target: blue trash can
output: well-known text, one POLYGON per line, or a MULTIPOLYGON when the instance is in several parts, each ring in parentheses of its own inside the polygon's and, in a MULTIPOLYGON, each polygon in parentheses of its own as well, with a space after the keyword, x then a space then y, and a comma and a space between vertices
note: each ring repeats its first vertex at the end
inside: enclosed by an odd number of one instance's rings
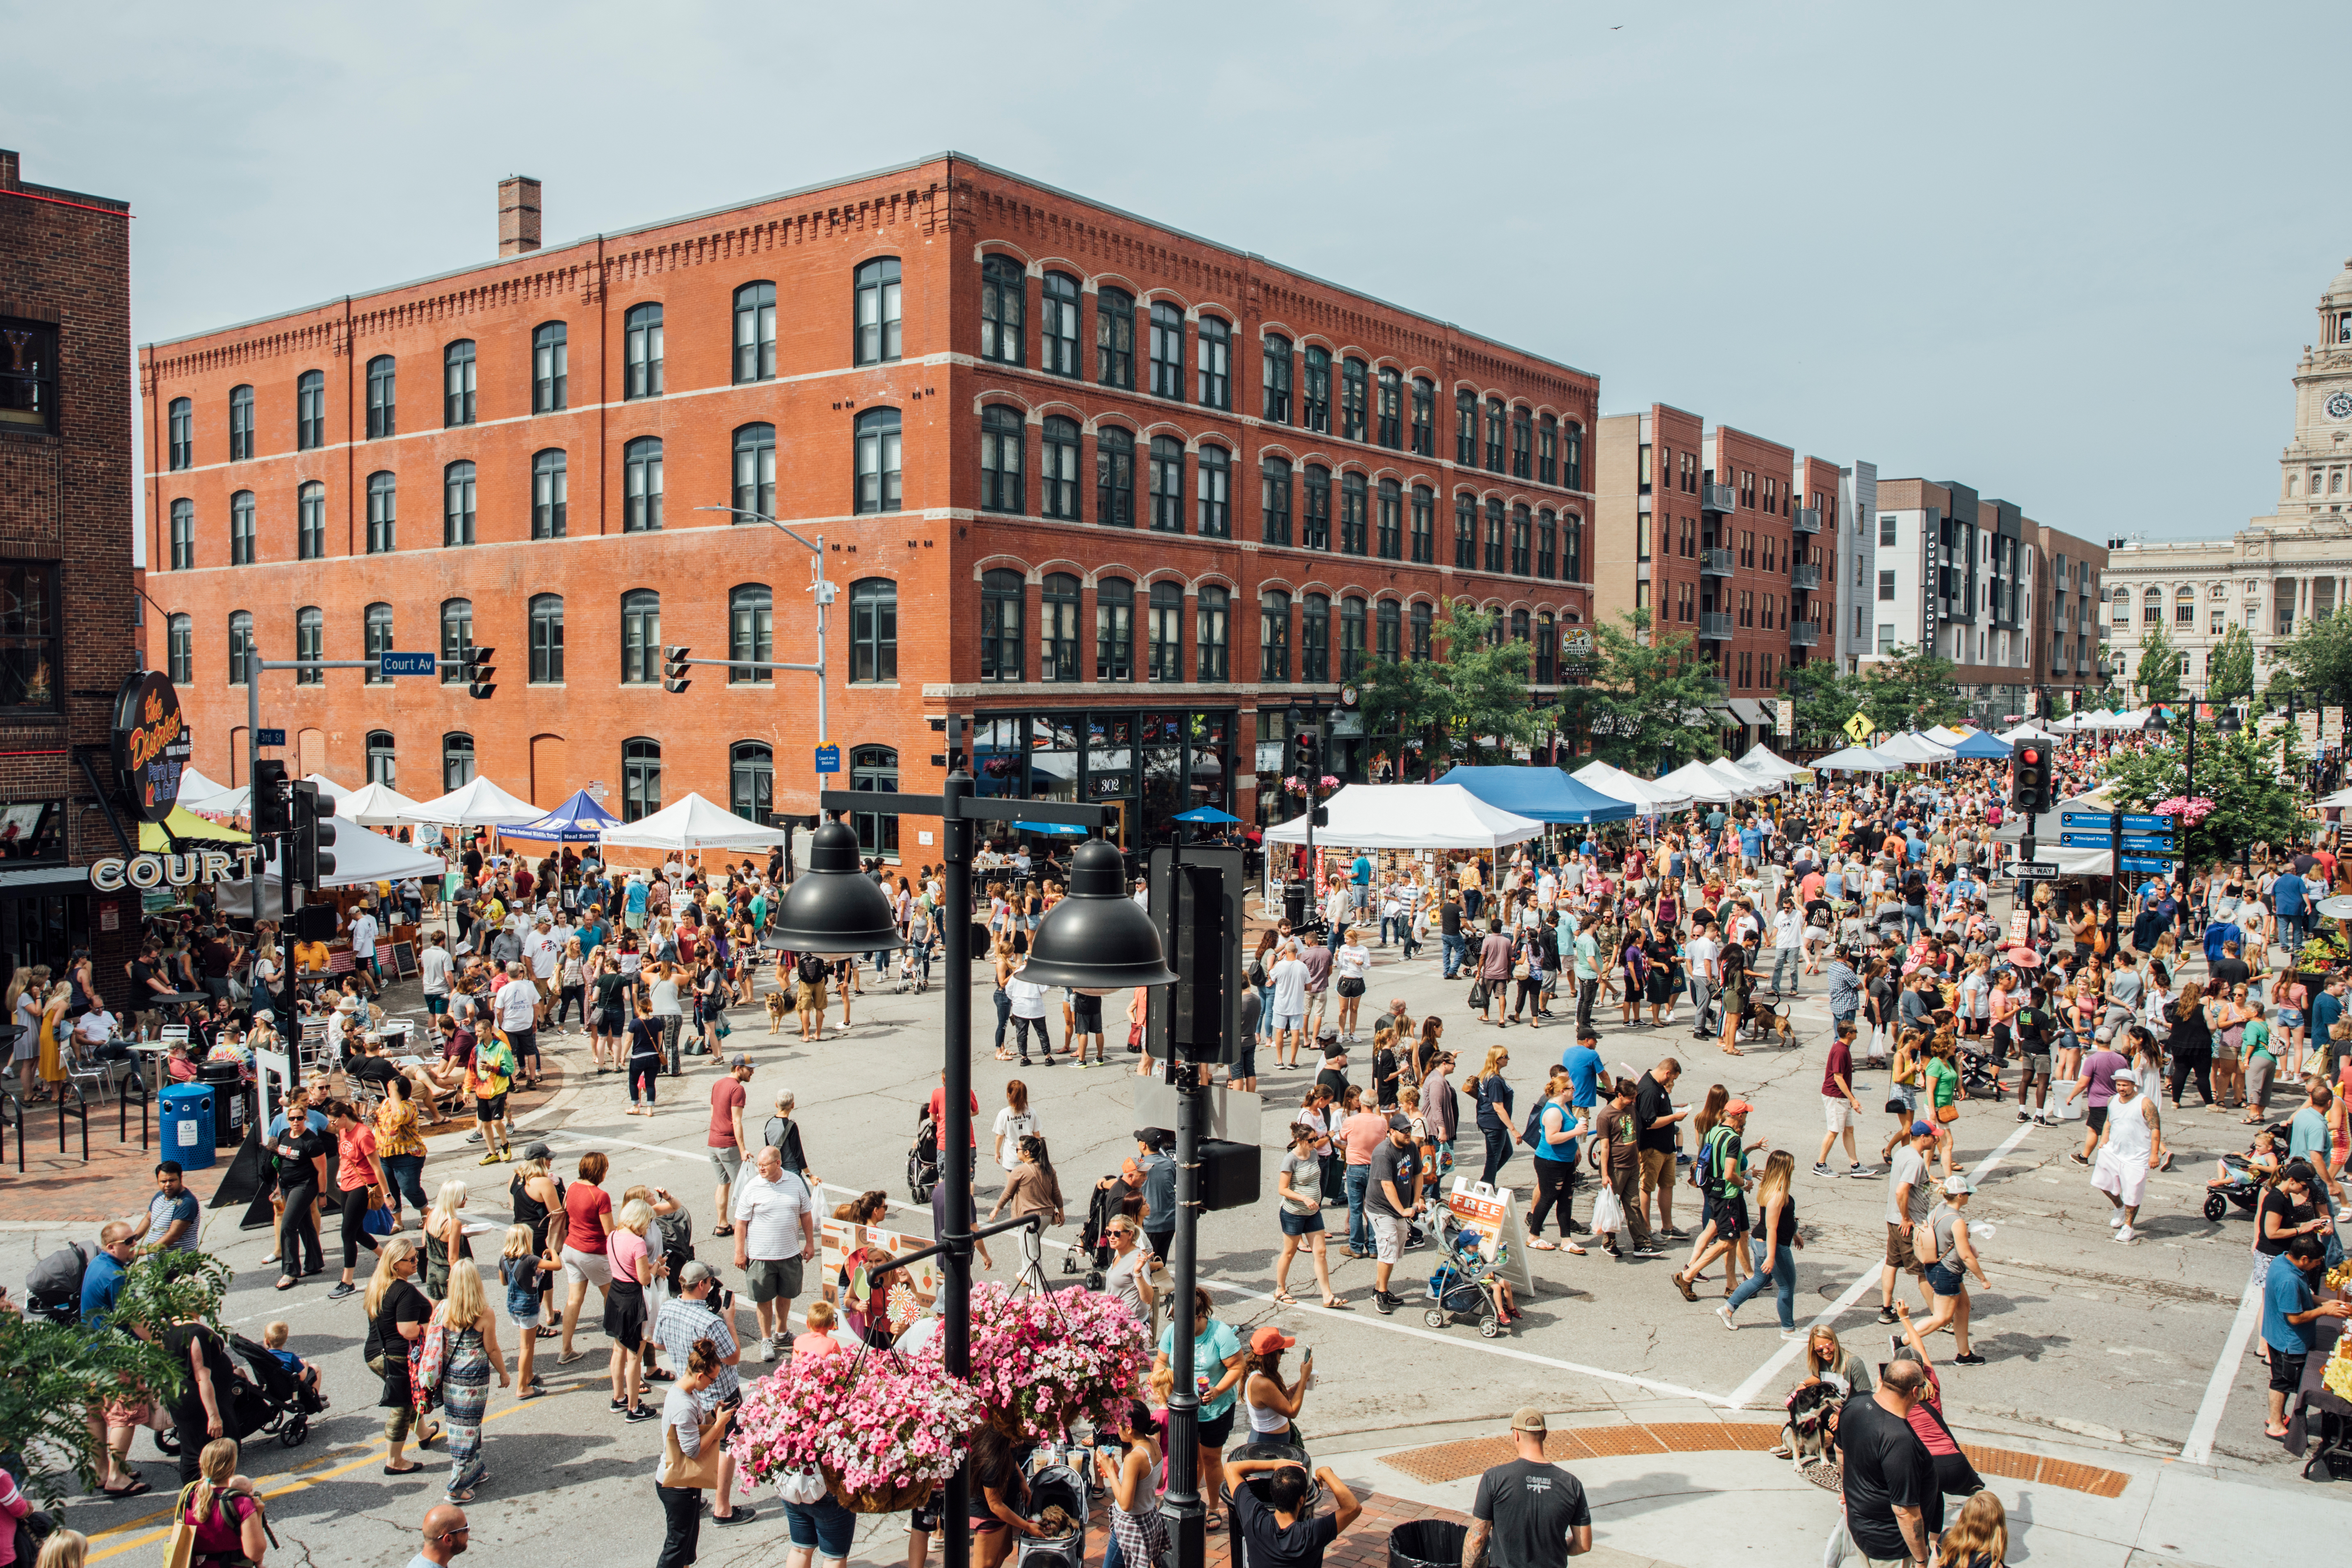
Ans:
POLYGON ((197 1082, 167 1087, 160 1095, 160 1159, 178 1162, 184 1172, 208 1168, 215 1163, 215 1098, 213 1087, 197 1082))

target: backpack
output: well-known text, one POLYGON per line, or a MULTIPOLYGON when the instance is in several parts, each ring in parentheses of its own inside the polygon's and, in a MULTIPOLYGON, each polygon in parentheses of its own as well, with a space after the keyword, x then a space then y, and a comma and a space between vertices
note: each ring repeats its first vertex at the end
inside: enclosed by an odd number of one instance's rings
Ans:
POLYGON ((1548 1100, 1538 1100, 1528 1117, 1518 1141, 1536 1152, 1541 1152, 1545 1146, 1542 1121, 1543 1113, 1551 1102, 1548 1100))
POLYGON ((1717 1179, 1716 1162, 1717 1144, 1712 1129, 1707 1135, 1702 1140, 1696 1154, 1694 1171, 1694 1184, 1705 1189, 1717 1179))
POLYGON ((26 1305, 36 1312, 57 1321, 69 1322, 78 1320, 84 1276, 90 1259, 90 1251, 79 1243, 70 1243, 37 1262, 26 1279, 26 1305))
POLYGON ((806 984, 814 985, 822 984, 825 979, 826 968, 822 960, 813 953, 804 953, 800 957, 795 969, 795 973, 800 982, 806 984))

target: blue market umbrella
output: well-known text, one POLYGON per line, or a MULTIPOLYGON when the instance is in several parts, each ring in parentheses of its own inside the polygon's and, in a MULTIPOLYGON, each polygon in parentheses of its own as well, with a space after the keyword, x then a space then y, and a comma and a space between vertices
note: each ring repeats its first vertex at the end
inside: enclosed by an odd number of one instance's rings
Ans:
POLYGON ((1181 823, 1205 825, 1227 825, 1239 823, 1241 819, 1218 808, 1204 805, 1175 816, 1171 820, 1181 823))
POLYGON ((583 843, 598 841, 604 827, 618 826, 620 819, 609 813, 582 789, 542 817, 522 826, 499 828, 501 837, 533 842, 583 843))
POLYGON ((1087 837, 1088 829, 1074 824, 1050 824, 1015 821, 1013 825, 1015 830, 1042 835, 1087 837))

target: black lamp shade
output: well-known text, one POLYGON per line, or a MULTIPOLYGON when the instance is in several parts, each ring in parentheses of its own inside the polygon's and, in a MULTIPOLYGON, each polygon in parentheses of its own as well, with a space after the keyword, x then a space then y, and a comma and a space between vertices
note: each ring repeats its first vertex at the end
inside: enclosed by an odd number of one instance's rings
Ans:
POLYGON ((1077 992, 1096 994, 1131 987, 1173 984, 1179 978, 1167 965, 1160 935, 1147 912, 1126 895, 1122 856, 1113 845, 1091 838, 1076 849, 1068 894, 1047 913, 1035 933, 1021 977, 1036 984, 1063 986, 1077 992))
POLYGON ((812 952, 831 959, 905 946, 897 931, 893 905, 880 886, 861 869, 856 834, 847 825, 835 821, 818 826, 812 837, 808 869, 792 884, 783 896, 778 919, 763 934, 763 941, 794 952, 812 952))

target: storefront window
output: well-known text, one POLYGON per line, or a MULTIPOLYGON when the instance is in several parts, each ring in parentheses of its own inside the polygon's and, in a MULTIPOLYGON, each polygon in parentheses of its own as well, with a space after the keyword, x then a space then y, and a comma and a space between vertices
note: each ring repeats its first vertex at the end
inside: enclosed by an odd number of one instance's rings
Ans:
POLYGON ((0 860, 11 864, 63 863, 67 860, 64 802, 53 800, 0 805, 0 860))
POLYGON ((0 709, 57 710, 61 694, 57 673, 61 664, 55 567, 49 563, 0 563, 0 709))

